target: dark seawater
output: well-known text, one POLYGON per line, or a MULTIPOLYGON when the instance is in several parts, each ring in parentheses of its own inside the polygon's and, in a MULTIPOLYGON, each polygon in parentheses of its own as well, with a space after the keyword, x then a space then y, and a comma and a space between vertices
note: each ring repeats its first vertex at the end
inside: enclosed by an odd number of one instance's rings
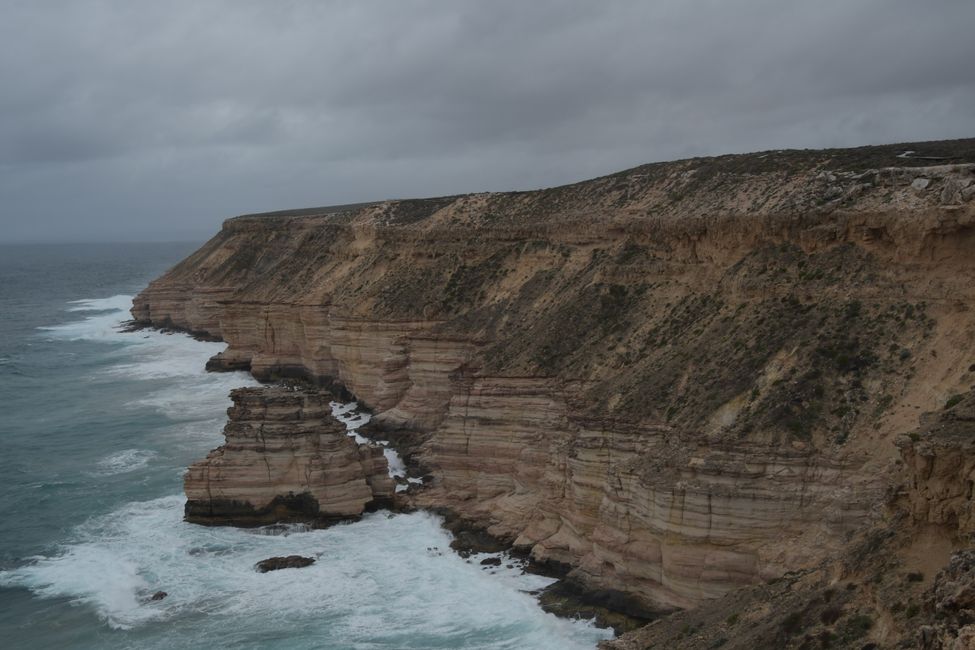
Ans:
POLYGON ((181 477, 185 466, 219 444, 230 388, 255 383, 246 373, 206 374, 204 360, 224 346, 156 332, 119 333, 133 294, 195 248, 195 244, 0 246, 0 648, 590 648, 610 634, 585 622, 559 619, 542 611, 528 592, 549 582, 513 569, 483 569, 477 559, 470 563, 447 550, 450 539, 433 515, 375 513, 356 523, 313 532, 294 527, 283 532, 198 527, 182 522, 181 477), (294 553, 319 557, 315 566, 258 575, 252 567, 261 558, 294 553), (160 602, 147 600, 158 589, 170 594, 160 602))

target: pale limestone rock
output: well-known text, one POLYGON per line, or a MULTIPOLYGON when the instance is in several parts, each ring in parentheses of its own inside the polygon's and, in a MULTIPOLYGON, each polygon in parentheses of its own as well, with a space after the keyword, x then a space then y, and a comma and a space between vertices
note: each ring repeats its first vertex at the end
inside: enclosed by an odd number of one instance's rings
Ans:
POLYGON ((962 192, 965 188, 967 184, 963 184, 959 178, 953 176, 946 179, 942 190, 940 199, 942 204, 947 205, 957 205, 963 201, 962 192))

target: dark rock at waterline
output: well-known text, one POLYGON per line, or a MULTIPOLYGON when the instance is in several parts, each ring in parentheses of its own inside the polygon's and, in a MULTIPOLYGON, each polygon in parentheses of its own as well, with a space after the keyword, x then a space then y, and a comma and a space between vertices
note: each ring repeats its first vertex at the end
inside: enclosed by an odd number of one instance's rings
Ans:
POLYGON ((605 590, 592 590, 584 588, 570 580, 561 580, 540 591, 539 602, 544 610, 564 618, 594 619, 598 627, 612 627, 617 634, 622 634, 643 626, 665 612, 656 613, 648 611, 625 594, 621 592, 605 590))
POLYGON ((497 557, 489 557, 481 560, 480 564, 484 566, 499 566, 502 564, 502 560, 497 557))
POLYGON ((461 557, 466 558, 475 553, 496 553, 510 549, 510 544, 491 535, 482 530, 474 529, 461 529, 457 526, 449 527, 454 533, 455 539, 451 541, 450 547, 458 553, 461 557))
POLYGON ((220 372, 249 371, 251 368, 251 362, 249 358, 237 359, 225 356, 223 351, 215 355, 208 360, 205 365, 206 372, 220 372))
POLYGON ((269 558, 261 561, 255 565, 257 570, 262 573, 283 569, 292 568, 302 568, 314 564, 316 560, 313 558, 296 555, 282 556, 269 558))
POLYGON ((157 591, 150 597, 150 601, 158 601, 162 600, 168 596, 168 593, 164 591, 157 591))
POLYGON ((208 342, 222 342, 221 338, 203 330, 195 330, 177 325, 167 318, 157 322, 136 319, 125 321, 117 326, 117 330, 123 333, 130 333, 145 330, 153 330, 163 334, 173 334, 178 333, 188 335, 197 340, 208 342))

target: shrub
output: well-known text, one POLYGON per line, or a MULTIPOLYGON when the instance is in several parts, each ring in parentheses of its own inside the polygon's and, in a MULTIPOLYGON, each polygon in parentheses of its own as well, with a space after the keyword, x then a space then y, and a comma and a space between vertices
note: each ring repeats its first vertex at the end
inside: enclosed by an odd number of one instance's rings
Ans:
POLYGON ((843 636, 847 639, 856 639, 866 635, 869 630, 873 627, 873 621, 870 616, 863 614, 858 614, 847 620, 843 626, 843 636))
POLYGON ((821 613, 820 618, 823 624, 830 625, 836 622, 842 615, 842 609, 838 607, 833 607, 826 609, 821 613))

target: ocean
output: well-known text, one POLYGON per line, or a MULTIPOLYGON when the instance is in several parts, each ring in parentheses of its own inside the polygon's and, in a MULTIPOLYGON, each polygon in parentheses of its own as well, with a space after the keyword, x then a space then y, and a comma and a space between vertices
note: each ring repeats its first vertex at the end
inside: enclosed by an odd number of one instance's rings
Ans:
POLYGON ((204 527, 183 523, 182 475, 187 465, 219 445, 231 388, 257 383, 246 373, 206 374, 203 363, 225 345, 154 331, 120 332, 134 293, 195 248, 196 244, 0 245, 0 648, 275 648, 495 648, 591 648, 612 634, 585 621, 561 619, 544 612, 530 593, 551 580, 522 572, 514 560, 505 559, 501 567, 482 567, 477 556, 465 560, 448 549, 451 539, 434 514, 375 512, 354 523, 314 531, 295 526, 246 529, 204 527), (261 574, 253 568, 259 559, 292 553, 318 558, 313 566, 261 574), (162 600, 150 600, 157 590, 168 593, 162 600))

